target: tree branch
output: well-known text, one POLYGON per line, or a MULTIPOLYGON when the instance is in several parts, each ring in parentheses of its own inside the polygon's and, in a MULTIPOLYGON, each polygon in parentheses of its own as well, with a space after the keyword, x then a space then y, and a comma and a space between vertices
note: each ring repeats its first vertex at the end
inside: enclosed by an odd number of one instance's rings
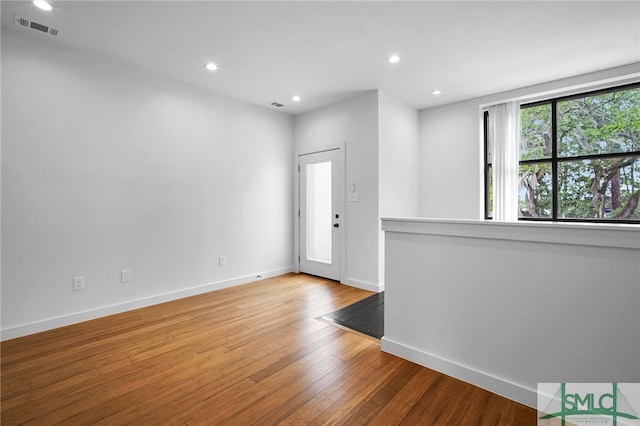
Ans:
POLYGON ((613 217, 616 219, 626 219, 632 214, 633 214, 637 207, 640 199, 640 189, 631 195, 625 204, 620 211, 616 213, 613 217))

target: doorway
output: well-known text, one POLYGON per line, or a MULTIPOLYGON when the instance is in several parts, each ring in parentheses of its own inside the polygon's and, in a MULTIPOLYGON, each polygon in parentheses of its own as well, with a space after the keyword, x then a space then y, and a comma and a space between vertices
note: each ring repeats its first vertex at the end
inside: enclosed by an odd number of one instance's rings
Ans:
POLYGON ((299 268, 301 272, 339 281, 341 277, 341 249, 343 237, 344 222, 344 150, 339 148, 318 152, 299 155, 299 268))

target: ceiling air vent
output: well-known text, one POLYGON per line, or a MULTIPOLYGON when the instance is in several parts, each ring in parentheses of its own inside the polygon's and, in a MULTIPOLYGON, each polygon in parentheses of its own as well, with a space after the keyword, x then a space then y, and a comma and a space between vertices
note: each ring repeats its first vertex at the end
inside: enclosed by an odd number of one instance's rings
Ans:
POLYGON ((274 102, 270 104, 273 106, 279 108, 283 107, 284 105, 277 102, 274 102))
POLYGON ((53 36, 58 36, 58 30, 50 27, 30 20, 20 16, 14 15, 14 23, 18 25, 23 27, 28 28, 49 34, 53 36))

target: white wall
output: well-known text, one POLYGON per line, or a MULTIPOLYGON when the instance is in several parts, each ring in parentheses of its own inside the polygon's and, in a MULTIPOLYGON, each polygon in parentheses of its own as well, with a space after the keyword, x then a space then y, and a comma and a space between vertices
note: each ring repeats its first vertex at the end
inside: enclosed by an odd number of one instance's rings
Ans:
POLYGON ((256 274, 278 274, 292 269, 292 117, 208 93, 90 54, 66 48, 54 40, 19 35, 11 30, 2 33, 2 319, 3 339, 138 306, 252 280, 256 274), (72 292, 72 277, 86 276, 86 291, 72 292), (132 270, 132 283, 120 284, 121 269, 132 270), (227 266, 218 266, 219 255, 226 256, 227 266))
POLYGON ((343 283, 374 291, 378 290, 382 278, 378 274, 379 249, 378 180, 378 95, 376 91, 370 91, 351 99, 331 106, 296 116, 294 120, 294 138, 297 153, 307 153, 331 147, 337 147, 346 142, 346 163, 345 168, 347 185, 354 181, 359 197, 359 202, 346 202, 346 276, 340 277, 343 283))
POLYGON ((296 153, 306 153, 337 146, 344 142, 346 146, 346 192, 351 192, 353 184, 358 195, 358 202, 346 202, 346 275, 341 282, 374 291, 384 290, 384 239, 379 220, 381 215, 418 216, 418 112, 413 108, 381 91, 371 91, 344 102, 297 116, 294 121, 296 153))
POLYGON ((379 207, 381 216, 418 216, 418 111, 412 107, 380 90, 379 92, 379 186, 380 202, 379 207))
POLYGON ((420 111, 419 156, 419 215, 423 217, 446 218, 477 219, 483 217, 482 167, 481 122, 480 105, 511 99, 522 98, 530 101, 540 98, 559 96, 562 92, 594 89, 605 86, 623 84, 639 77, 640 63, 630 65, 543 84, 433 108, 420 111))
POLYGON ((527 102, 637 81, 640 77, 640 63, 424 110, 419 113, 419 216, 445 219, 441 225, 430 221, 418 233, 411 221, 393 220, 383 221, 386 232, 385 293, 385 333, 383 349, 535 407, 535 390, 537 382, 637 382, 640 377, 640 231, 635 226, 615 227, 605 232, 597 225, 479 223, 470 225, 448 219, 478 219, 483 217, 481 106, 513 99, 527 102), (547 241, 538 240, 541 227, 546 226, 551 236, 547 241), (630 240, 632 248, 615 245, 630 240), (588 245, 579 240, 587 234, 588 245), (527 273, 532 267, 537 273, 527 273))
POLYGON ((383 220, 386 238, 385 334, 382 344, 384 350, 534 407, 536 403, 536 385, 541 382, 640 382, 640 227, 616 225, 474 222, 447 220, 383 220))
MULTIPOLYGON (((382 91, 379 91, 378 131, 379 135, 379 177, 379 217, 418 217, 418 111, 412 107, 382 91)), ((380 229, 379 238, 379 276, 384 280, 384 233, 380 229)))
POLYGON ((481 149, 479 142, 478 101, 468 101, 420 111, 419 160, 420 164, 419 175, 419 216, 447 218, 477 218, 482 199, 479 185, 481 149))

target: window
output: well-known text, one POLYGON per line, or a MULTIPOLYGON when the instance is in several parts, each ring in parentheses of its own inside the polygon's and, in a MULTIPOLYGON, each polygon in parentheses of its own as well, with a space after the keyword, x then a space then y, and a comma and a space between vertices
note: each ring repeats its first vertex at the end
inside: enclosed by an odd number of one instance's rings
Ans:
MULTIPOLYGON (((640 223, 640 83, 527 104, 520 105, 520 128, 518 211, 520 220, 591 221, 640 223)), ((485 173, 485 217, 489 219, 493 217, 492 149, 489 111, 484 112, 485 173)))

